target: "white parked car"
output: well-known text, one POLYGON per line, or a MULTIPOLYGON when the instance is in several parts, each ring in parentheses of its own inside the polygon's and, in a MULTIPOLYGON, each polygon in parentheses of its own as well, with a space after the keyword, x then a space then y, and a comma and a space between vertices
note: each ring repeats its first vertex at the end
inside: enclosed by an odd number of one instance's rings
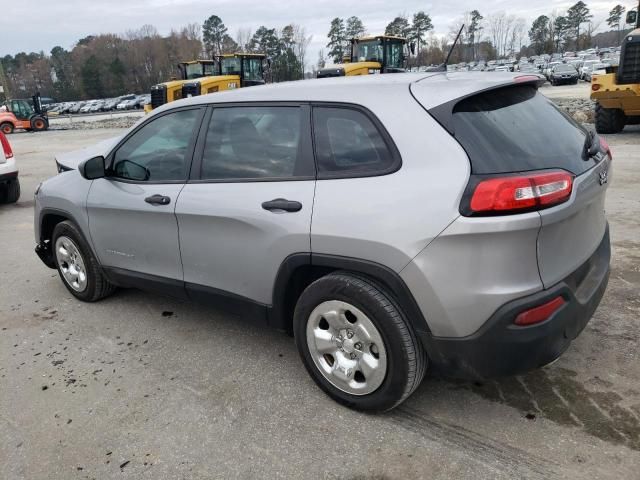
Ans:
POLYGON ((0 144, 2 148, 2 152, 0 152, 0 203, 15 203, 19 199, 20 193, 20 186, 18 176, 18 170, 11 146, 7 138, 4 133, 0 132, 0 144))

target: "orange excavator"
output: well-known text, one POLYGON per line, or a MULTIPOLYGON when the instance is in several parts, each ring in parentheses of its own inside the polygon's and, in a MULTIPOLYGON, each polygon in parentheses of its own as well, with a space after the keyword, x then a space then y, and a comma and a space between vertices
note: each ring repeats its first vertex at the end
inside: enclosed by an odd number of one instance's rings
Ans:
POLYGON ((32 97, 31 101, 24 99, 10 99, 0 106, 0 131, 5 134, 11 134, 16 129, 23 129, 29 131, 42 131, 47 130, 49 126, 49 122, 47 114, 43 111, 41 101, 40 94, 38 93, 32 97))

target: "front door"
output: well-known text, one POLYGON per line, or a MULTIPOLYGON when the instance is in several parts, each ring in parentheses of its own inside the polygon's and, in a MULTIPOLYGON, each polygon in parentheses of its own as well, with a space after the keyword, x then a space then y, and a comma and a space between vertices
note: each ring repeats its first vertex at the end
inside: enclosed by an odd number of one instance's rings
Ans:
POLYGON ((194 108, 174 111, 156 117, 144 124, 120 144, 106 161, 110 164, 107 177, 93 181, 87 200, 90 233, 100 264, 122 275, 146 276, 150 281, 165 279, 182 280, 177 221, 174 212, 178 196, 186 181, 190 167, 197 129, 201 120, 203 108, 194 108))
POLYGON ((274 281, 279 267, 287 256, 296 252, 310 252, 310 232, 315 183, 315 172, 311 146, 309 106, 289 105, 214 107, 208 127, 202 129, 206 137, 202 144, 202 152, 194 163, 193 181, 187 184, 180 194, 176 208, 185 280, 188 290, 194 294, 228 292, 262 304, 271 305, 274 281))

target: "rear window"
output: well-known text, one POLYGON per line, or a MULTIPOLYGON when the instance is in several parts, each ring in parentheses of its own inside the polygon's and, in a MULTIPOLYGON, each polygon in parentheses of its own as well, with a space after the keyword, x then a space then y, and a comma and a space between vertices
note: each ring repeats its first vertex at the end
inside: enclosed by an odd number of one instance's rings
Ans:
POLYGON ((452 120, 453 134, 466 151, 470 159, 473 174, 484 174, 503 173, 555 168, 561 168, 578 175, 595 165, 594 160, 584 161, 582 154, 587 133, 584 129, 563 113, 549 100, 532 87, 523 85, 492 90, 462 100, 454 107, 452 120))

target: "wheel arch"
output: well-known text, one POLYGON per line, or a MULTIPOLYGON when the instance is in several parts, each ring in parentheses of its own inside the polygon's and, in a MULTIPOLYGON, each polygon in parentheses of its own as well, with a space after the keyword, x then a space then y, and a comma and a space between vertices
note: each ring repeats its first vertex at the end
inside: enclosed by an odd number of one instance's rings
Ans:
POLYGON ((93 247, 82 231, 80 224, 70 212, 52 208, 43 208, 39 214, 38 225, 39 229, 38 238, 38 242, 36 248, 36 252, 45 264, 52 269, 56 268, 53 256, 51 241, 54 229, 60 222, 69 221, 73 222, 89 247, 94 255, 93 247))
POLYGON ((373 261, 350 257, 322 254, 314 254, 306 252, 300 252, 288 256, 282 263, 278 271, 274 284, 272 305, 269 312, 269 324, 275 328, 291 333, 293 329, 293 314, 297 300, 304 289, 314 281, 319 278, 335 271, 351 272, 379 284, 397 301, 406 315, 408 321, 416 333, 430 333, 428 325, 410 290, 398 274, 390 268, 373 261))

